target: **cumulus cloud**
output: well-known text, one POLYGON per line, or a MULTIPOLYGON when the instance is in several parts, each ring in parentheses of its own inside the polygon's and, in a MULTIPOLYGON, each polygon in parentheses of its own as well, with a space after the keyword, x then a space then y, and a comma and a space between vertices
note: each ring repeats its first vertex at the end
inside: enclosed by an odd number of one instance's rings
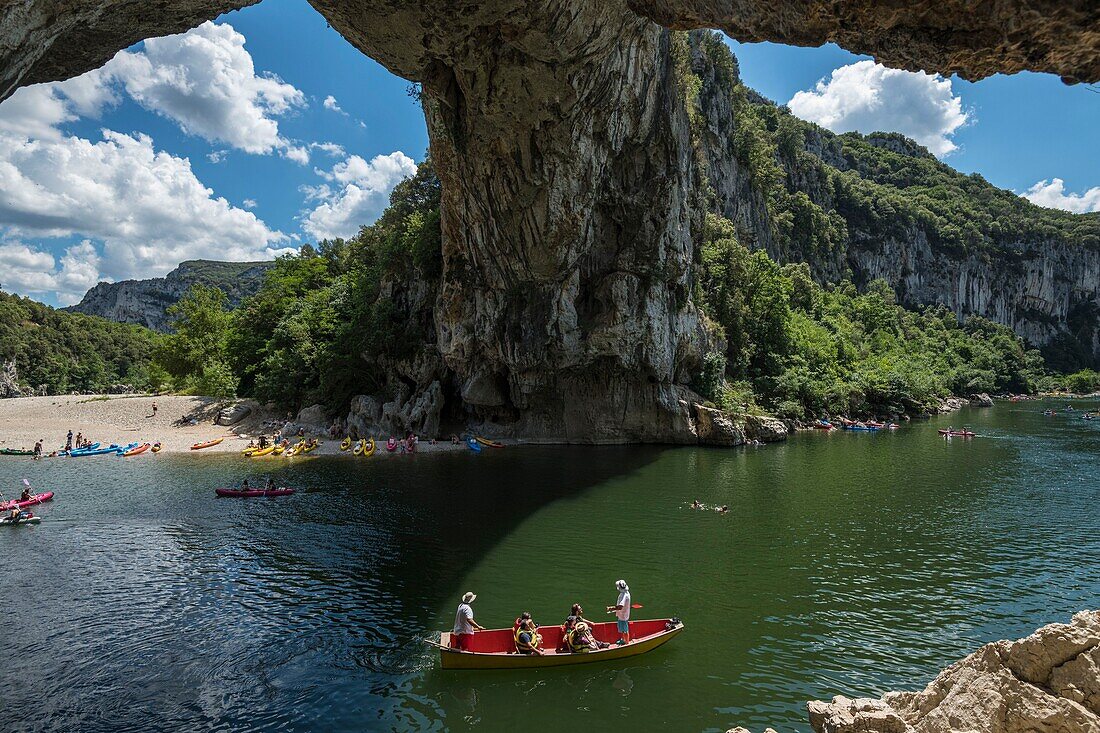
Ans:
POLYGON ((257 202, 253 199, 247 198, 243 200, 242 204, 245 208, 250 209, 257 207, 257 202))
MULTIPOLYGON (((232 206, 223 198, 217 197, 196 178, 188 160, 155 150, 150 137, 103 130, 100 142, 74 137, 39 140, 0 135, 0 222, 9 237, 67 237, 76 234, 103 242, 103 252, 93 263, 99 275, 112 279, 163 275, 182 259, 201 257, 234 260, 261 259, 279 253, 278 243, 286 239, 249 212, 232 206)), ((92 262, 87 248, 69 251, 71 273, 92 262)))
POLYGON ((323 105, 324 109, 337 112, 345 115, 343 108, 342 110, 334 96, 328 95, 323 101, 323 105))
POLYGON ((245 38, 230 25, 207 22, 185 33, 146 40, 143 49, 135 52, 120 51, 102 70, 108 77, 118 80, 132 98, 147 109, 173 120, 186 132, 254 154, 267 154, 277 150, 297 162, 309 154, 281 135, 275 118, 306 104, 305 94, 271 74, 257 76, 251 55, 244 48, 245 38))
POLYGON ((356 234, 361 226, 375 221, 386 206, 391 192, 398 182, 416 173, 416 163, 400 150, 387 155, 378 155, 369 162, 357 155, 351 155, 335 165, 331 171, 317 171, 320 175, 335 185, 322 184, 315 187, 303 187, 307 199, 322 202, 303 217, 303 230, 316 239, 347 238, 356 234))
POLYGON ((853 131, 868 133, 876 131, 891 131, 903 133, 926 147, 939 158, 957 149, 950 137, 969 120, 960 97, 954 95, 950 80, 937 75, 890 69, 869 60, 864 60, 835 69, 828 80, 822 79, 812 91, 799 91, 787 104, 796 116, 819 124, 837 133, 853 131))
POLYGON ((1022 195, 1033 203, 1043 207, 1061 209, 1075 213, 1100 212, 1100 186, 1093 187, 1080 194, 1072 193, 1066 193, 1063 179, 1053 178, 1049 182, 1045 179, 1036 183, 1022 195))
POLYGON ((25 295, 37 295, 53 293, 62 305, 68 305, 79 301, 83 294, 98 281, 99 256, 93 244, 88 239, 68 248, 58 264, 52 254, 17 241, 0 242, 0 268, 4 272, 3 286, 7 290, 25 295))

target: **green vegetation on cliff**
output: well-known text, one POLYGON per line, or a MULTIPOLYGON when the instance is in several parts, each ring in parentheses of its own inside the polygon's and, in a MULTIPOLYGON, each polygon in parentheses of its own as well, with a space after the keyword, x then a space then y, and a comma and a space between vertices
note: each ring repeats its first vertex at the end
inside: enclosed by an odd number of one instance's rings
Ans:
POLYGON ((20 385, 33 391, 44 387, 48 394, 107 391, 114 385, 125 384, 141 389, 157 386, 164 376, 156 369, 150 370, 150 360, 159 337, 143 327, 115 323, 99 318, 57 310, 26 298, 0 292, 0 363, 15 363, 20 385))
POLYGON ((814 417, 823 414, 914 413, 926 411, 941 397, 978 392, 1032 391, 1043 385, 1043 360, 1038 351, 1028 349, 1007 327, 976 317, 959 326, 955 315, 942 307, 911 311, 898 306, 890 289, 879 281, 860 294, 849 281, 825 288, 814 282, 804 262, 779 266, 762 251, 753 252, 739 242, 732 222, 710 214, 702 243, 699 288, 696 296, 710 322, 714 342, 723 346, 707 356, 698 386, 705 396, 725 408, 759 407, 792 418, 814 417))

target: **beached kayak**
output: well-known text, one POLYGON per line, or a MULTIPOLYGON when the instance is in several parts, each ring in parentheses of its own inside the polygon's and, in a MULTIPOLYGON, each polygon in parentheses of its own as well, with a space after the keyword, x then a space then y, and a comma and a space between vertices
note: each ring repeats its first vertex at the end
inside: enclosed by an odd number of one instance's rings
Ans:
POLYGON ((496 448, 503 448, 505 444, 479 436, 475 436, 475 440, 480 444, 484 446, 496 448))
POLYGON ((386 449, 388 452, 392 452, 396 450, 398 443, 395 438, 392 437, 387 440, 386 449))
POLYGON ((217 445, 224 441, 224 437, 220 437, 215 439, 202 442, 196 443, 190 446, 190 450, 198 450, 203 449, 217 445))
POLYGON ((33 450, 23 449, 18 449, 4 448, 0 450, 0 455, 17 456, 28 456, 33 455, 33 450))
POLYGON ((351 447, 352 443, 350 436, 344 438, 340 445, 340 451, 347 451, 351 447))
POLYGON ((439 644, 427 639, 427 643, 439 649, 441 665, 443 669, 513 669, 558 666, 616 660, 648 652, 666 643, 683 631, 685 625, 677 619, 630 620, 631 643, 620 646, 614 643, 619 638, 615 622, 593 623, 593 637, 607 646, 587 652, 559 651, 562 633, 561 626, 541 626, 538 631, 542 638, 542 655, 516 653, 513 628, 484 630, 471 636, 468 650, 453 648, 452 633, 441 632, 439 644))
POLYGON ((369 457, 373 455, 376 449, 376 445, 375 441, 372 436, 364 445, 364 448, 362 454, 365 457, 369 457))
POLYGON ((54 492, 44 492, 44 493, 33 495, 31 499, 22 501, 16 500, 12 500, 0 503, 0 511, 9 511, 15 506, 22 508, 50 501, 54 497, 54 492))
POLYGON ((268 455, 274 452, 276 446, 269 446, 262 449, 257 449, 252 452, 250 457, 260 457, 268 455))
POLYGON ((481 445, 476 439, 472 438, 467 438, 466 443, 469 449, 475 452, 480 453, 482 449, 481 445))
POLYGON ((160 442, 156 442, 152 445, 151 452, 156 453, 160 452, 160 451, 162 447, 160 442))
POLYGON ((30 516, 28 517, 19 517, 18 519, 14 519, 7 517, 0 519, 0 525, 7 526, 11 526, 29 524, 40 524, 41 518, 37 516, 30 516))
POLYGON ((130 456, 138 455, 145 452, 151 448, 151 443, 144 443, 123 452, 121 455, 125 457, 130 456))
POLYGON ((77 448, 67 452, 67 455, 72 456, 79 455, 91 451, 95 450, 100 448, 101 444, 97 442, 89 445, 82 448, 77 448))
POLYGON ((125 447, 112 444, 109 446, 104 448, 86 449, 71 452, 69 457, 85 457, 112 454, 116 454, 121 450, 125 450, 125 447))
POLYGON ((260 497, 271 497, 287 495, 295 493, 295 489, 291 488, 282 487, 274 490, 256 489, 242 490, 238 489, 220 488, 215 489, 216 495, 222 497, 247 498, 260 497))

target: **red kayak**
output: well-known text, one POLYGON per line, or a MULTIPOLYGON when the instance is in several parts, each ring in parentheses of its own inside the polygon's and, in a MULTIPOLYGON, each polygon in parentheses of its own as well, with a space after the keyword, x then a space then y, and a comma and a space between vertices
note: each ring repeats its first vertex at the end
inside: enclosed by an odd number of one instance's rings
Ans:
POLYGON ((152 444, 146 442, 130 450, 124 452, 122 455, 127 457, 129 456, 138 455, 150 449, 152 444))
POLYGON ((241 498, 264 497, 272 497, 294 494, 296 489, 283 487, 274 490, 256 489, 242 490, 238 489, 218 488, 214 492, 221 497, 236 497, 241 498))
POLYGON ((969 431, 952 430, 940 429, 939 434, 943 436, 962 437, 972 437, 976 436, 976 433, 969 431))
POLYGON ((45 492, 45 493, 34 495, 31 499, 23 501, 16 501, 16 500, 0 503, 0 511, 7 511, 16 506, 23 508, 49 501, 54 497, 54 492, 45 492))
POLYGON ((397 447, 397 440, 392 437, 387 440, 386 447, 387 451, 391 452, 395 451, 397 447))

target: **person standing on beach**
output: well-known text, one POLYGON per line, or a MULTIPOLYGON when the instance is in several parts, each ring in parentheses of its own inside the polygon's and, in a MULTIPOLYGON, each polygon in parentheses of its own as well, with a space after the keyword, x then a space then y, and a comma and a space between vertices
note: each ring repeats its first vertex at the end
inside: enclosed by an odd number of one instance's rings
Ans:
POLYGON ((36 441, 33 451, 33 456, 34 460, 38 460, 42 458, 44 438, 41 438, 37 443, 36 441))
POLYGON ((65 448, 66 451, 71 451, 73 446, 73 433, 70 428, 67 434, 65 448))
POLYGON ((621 637, 616 644, 621 645, 630 643, 629 625, 629 619, 631 604, 631 597, 628 585, 625 580, 619 579, 615 584, 616 588, 619 592, 616 604, 612 606, 607 606, 607 613, 614 611, 617 619, 617 629, 621 637))
POLYGON ((156 417, 157 409, 157 405, 155 399, 152 403, 152 417, 154 418, 156 417))

